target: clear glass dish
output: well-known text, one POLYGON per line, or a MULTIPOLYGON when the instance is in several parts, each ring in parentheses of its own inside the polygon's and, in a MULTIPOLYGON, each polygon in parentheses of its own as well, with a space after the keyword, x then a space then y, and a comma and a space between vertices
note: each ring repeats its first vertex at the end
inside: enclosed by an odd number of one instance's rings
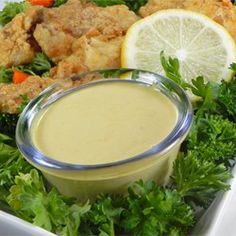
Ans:
POLYGON ((146 180, 151 179, 156 181, 160 184, 166 184, 172 171, 172 164, 176 157, 182 142, 186 136, 192 123, 193 115, 191 104, 186 94, 176 83, 157 74, 145 71, 129 69, 113 69, 111 70, 103 70, 86 73, 75 76, 71 78, 59 81, 43 91, 40 95, 30 102, 22 113, 17 124, 16 135, 16 140, 18 147, 26 159, 43 173, 49 182, 57 187, 60 192, 66 195, 78 197, 82 200, 95 197, 98 193, 105 192, 124 192, 129 184, 134 181, 140 179, 146 180), (74 164, 57 161, 52 158, 45 155, 38 150, 33 143, 31 134, 32 122, 40 111, 50 106, 60 98, 70 93, 84 89, 90 86, 95 86, 104 83, 137 83, 146 86, 152 86, 156 91, 160 92, 169 98, 176 108, 178 113, 178 119, 174 128, 168 136, 163 140, 144 152, 124 160, 108 163, 88 165, 74 164))

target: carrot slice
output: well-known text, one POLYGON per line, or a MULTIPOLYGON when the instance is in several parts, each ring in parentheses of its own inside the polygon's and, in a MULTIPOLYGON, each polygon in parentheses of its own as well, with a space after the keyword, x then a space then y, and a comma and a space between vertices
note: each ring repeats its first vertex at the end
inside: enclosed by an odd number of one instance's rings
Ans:
POLYGON ((27 0, 33 5, 41 5, 39 6, 49 7, 53 5, 54 1, 55 0, 27 0))
POLYGON ((15 70, 13 76, 13 83, 16 84, 22 83, 22 82, 26 80, 29 75, 30 74, 28 74, 24 72, 15 70))

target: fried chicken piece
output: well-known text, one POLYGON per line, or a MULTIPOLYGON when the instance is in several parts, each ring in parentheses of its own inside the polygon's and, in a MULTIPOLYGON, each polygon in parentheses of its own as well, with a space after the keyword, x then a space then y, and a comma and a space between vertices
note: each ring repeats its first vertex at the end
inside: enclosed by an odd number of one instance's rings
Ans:
POLYGON ((62 31, 68 33, 77 38, 89 32, 97 31, 104 35, 116 36, 124 34, 131 24, 133 24, 138 18, 134 12, 130 11, 127 6, 123 5, 118 5, 107 7, 98 7, 97 5, 90 3, 84 3, 80 1, 76 0, 70 0, 66 3, 57 8, 45 8, 43 15, 43 22, 44 27, 51 29, 62 31))
POLYGON ((26 13, 22 13, 18 15, 9 23, 0 30, 0 65, 8 67, 22 64, 26 64, 31 62, 35 55, 35 50, 32 46, 30 41, 31 35, 30 33, 31 29, 36 22, 38 22, 41 15, 42 9, 41 7, 31 7, 26 13))
POLYGON ((29 99, 31 99, 35 97, 44 89, 53 83, 55 80, 48 78, 42 78, 38 76, 30 76, 23 82, 19 84, 0 84, 0 112, 13 113, 19 113, 18 109, 22 101, 22 95, 26 95, 29 99))
POLYGON ((38 25, 37 25, 35 30, 34 33, 34 37, 42 49, 45 54, 53 61, 56 63, 64 59, 70 55, 71 55, 72 51, 71 47, 75 38, 69 34, 67 33, 52 27, 49 26, 51 25, 45 26, 41 24, 40 24, 38 25))
POLYGON ((137 16, 124 5, 119 5, 108 7, 99 7, 91 3, 83 3, 77 0, 69 0, 66 4, 62 5, 58 8, 44 9, 43 22, 37 26, 34 32, 34 36, 44 53, 58 65, 58 67, 53 69, 51 74, 59 78, 67 77, 70 75, 83 71, 92 70, 100 68, 108 68, 120 66, 120 49, 123 38, 127 30, 139 17, 137 16))
POLYGON ((139 13, 143 18, 159 10, 168 9, 172 9, 177 8, 189 10, 201 13, 209 17, 226 28, 228 32, 232 35, 232 36, 236 41, 236 29, 235 25, 236 21, 236 6, 233 5, 230 0, 167 0, 169 1, 163 0, 149 0, 147 4, 139 9, 139 13))
POLYGON ((66 78, 73 75, 83 72, 95 70, 105 68, 115 68, 120 67, 120 52, 121 44, 123 40, 124 36, 117 37, 113 39, 107 39, 105 35, 101 35, 94 37, 90 37, 85 35, 74 41, 72 48, 72 52, 71 56, 70 56, 58 63, 57 67, 52 69, 50 75, 59 79, 66 78))

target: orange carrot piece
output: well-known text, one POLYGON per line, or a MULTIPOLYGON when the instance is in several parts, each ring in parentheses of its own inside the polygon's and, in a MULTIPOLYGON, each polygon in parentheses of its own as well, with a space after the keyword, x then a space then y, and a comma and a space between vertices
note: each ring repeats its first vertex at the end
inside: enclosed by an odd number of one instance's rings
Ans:
POLYGON ((13 76, 13 83, 16 84, 22 83, 22 82, 26 80, 29 75, 30 74, 28 74, 24 72, 15 70, 13 76))
POLYGON ((32 5, 38 5, 46 7, 49 7, 53 5, 54 1, 55 0, 28 0, 31 4, 32 5))

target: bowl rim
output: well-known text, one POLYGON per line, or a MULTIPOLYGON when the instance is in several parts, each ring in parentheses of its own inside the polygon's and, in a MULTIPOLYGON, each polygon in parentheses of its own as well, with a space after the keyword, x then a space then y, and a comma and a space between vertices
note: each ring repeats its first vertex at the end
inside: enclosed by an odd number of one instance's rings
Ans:
POLYGON ((26 159, 32 164, 41 167, 59 170, 91 170, 112 167, 130 163, 158 154, 163 154, 169 151, 174 146, 185 138, 191 126, 193 119, 193 112, 191 103, 185 91, 175 82, 159 74, 144 70, 127 68, 122 68, 120 69, 109 69, 92 71, 84 73, 64 79, 58 81, 41 92, 37 97, 30 101, 21 114, 17 123, 16 132, 16 143, 20 151, 26 159), (176 124, 172 131, 159 143, 140 154, 121 160, 113 162, 88 165, 89 164, 73 164, 55 160, 45 155, 33 145, 32 141, 30 138, 30 125, 33 119, 36 115, 34 110, 41 101, 47 97, 48 93, 59 86, 69 80, 75 81, 87 75, 98 73, 114 72, 115 73, 122 70, 125 73, 129 72, 134 73, 142 73, 146 75, 151 75, 152 79, 154 76, 156 81, 148 82, 143 79, 138 78, 120 79, 121 78, 96 80, 85 84, 70 88, 61 93, 58 97, 53 96, 50 104, 71 92, 80 90, 92 86, 103 83, 115 82, 126 83, 137 83, 149 86, 155 85, 157 89, 163 93, 174 103, 178 111, 178 119, 176 124), (176 101, 167 94, 171 91, 168 91, 169 88, 179 96, 179 101, 175 96, 176 101), (184 113, 181 113, 180 109, 184 109, 184 113))

